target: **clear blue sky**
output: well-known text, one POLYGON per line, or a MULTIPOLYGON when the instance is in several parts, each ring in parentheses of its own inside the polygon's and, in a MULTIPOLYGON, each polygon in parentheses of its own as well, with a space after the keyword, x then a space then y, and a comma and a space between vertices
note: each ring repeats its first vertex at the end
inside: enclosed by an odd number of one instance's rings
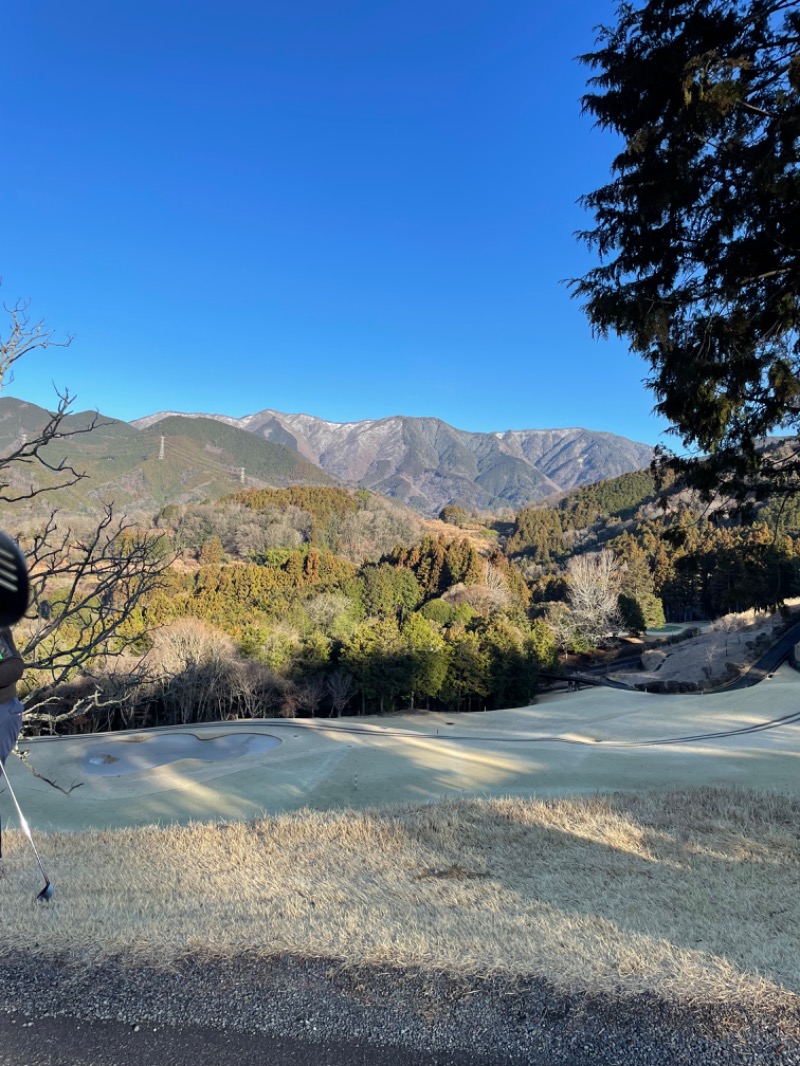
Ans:
POLYGON ((650 415, 653 398, 641 383, 647 368, 618 341, 599 343, 560 280, 584 272, 592 262, 572 232, 590 222, 575 201, 606 179, 614 144, 579 113, 586 72, 573 58, 593 45, 593 26, 614 16, 608 0, 559 0, 551 5, 527 0, 259 0, 141 0, 126 4, 97 0, 5 0, 0 13, 3 166, 0 170, 0 294, 6 303, 29 297, 31 316, 45 319, 58 338, 74 333, 73 347, 30 356, 19 367, 10 394, 52 406, 54 384, 77 394, 77 406, 128 420, 163 409, 244 415, 267 407, 343 422, 399 414, 436 416, 469 430, 585 426, 655 443, 664 425, 650 415))

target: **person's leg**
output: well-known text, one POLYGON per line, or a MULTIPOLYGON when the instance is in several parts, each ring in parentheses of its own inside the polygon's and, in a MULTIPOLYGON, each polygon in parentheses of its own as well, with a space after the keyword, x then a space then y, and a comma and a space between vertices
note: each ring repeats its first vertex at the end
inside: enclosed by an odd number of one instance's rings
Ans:
MULTIPOLYGON (((16 743, 21 728, 23 707, 19 700, 15 699, 0 704, 0 762, 5 766, 6 762, 16 743)), ((0 858, 2 858, 2 826, 0 822, 0 858)))
POLYGON ((22 724, 22 718, 23 706, 19 700, 14 699, 0 704, 0 761, 5 766, 8 757, 15 747, 22 724))

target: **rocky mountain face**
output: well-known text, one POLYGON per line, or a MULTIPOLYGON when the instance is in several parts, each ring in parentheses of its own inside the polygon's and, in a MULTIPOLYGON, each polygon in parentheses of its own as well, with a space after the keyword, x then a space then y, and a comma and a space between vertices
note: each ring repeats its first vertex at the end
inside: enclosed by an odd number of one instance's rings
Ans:
MULTIPOLYGON (((436 418, 397 417, 348 423, 333 423, 303 414, 286 414, 269 409, 241 418, 218 415, 187 415, 182 417, 212 418, 277 444, 316 464, 332 478, 392 497, 429 514, 451 503, 467 508, 494 509, 504 506, 518 507, 580 485, 592 483, 648 466, 653 454, 653 447, 608 433, 577 429, 515 430, 493 433, 478 433, 459 430, 436 418)), ((161 412, 132 422, 139 429, 148 428, 178 412, 161 412)))

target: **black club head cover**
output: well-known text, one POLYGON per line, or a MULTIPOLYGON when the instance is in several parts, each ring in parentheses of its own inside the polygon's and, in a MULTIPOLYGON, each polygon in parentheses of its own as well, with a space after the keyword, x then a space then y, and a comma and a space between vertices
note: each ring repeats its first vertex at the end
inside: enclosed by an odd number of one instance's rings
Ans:
POLYGON ((7 534, 0 532, 0 627, 8 627, 19 621, 27 610, 29 598, 29 578, 25 558, 17 545, 7 534))

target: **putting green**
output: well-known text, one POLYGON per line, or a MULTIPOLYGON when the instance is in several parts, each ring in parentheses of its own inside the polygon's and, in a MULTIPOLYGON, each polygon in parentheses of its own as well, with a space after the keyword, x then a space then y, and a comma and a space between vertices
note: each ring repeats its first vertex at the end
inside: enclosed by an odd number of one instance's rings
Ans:
MULTIPOLYGON (((241 820, 294 809, 363 808, 387 803, 428 802, 447 797, 506 795, 549 795, 612 790, 723 784, 800 793, 800 722, 776 720, 800 714, 800 674, 785 665, 770 679, 753 688, 735 692, 701 695, 666 696, 600 688, 542 697, 531 707, 460 715, 420 714, 328 720, 265 719, 137 732, 21 741, 27 765, 12 757, 7 770, 29 823, 36 828, 65 830, 193 821, 241 820)), ((9 800, 0 792, 3 821, 15 821, 9 800)))

